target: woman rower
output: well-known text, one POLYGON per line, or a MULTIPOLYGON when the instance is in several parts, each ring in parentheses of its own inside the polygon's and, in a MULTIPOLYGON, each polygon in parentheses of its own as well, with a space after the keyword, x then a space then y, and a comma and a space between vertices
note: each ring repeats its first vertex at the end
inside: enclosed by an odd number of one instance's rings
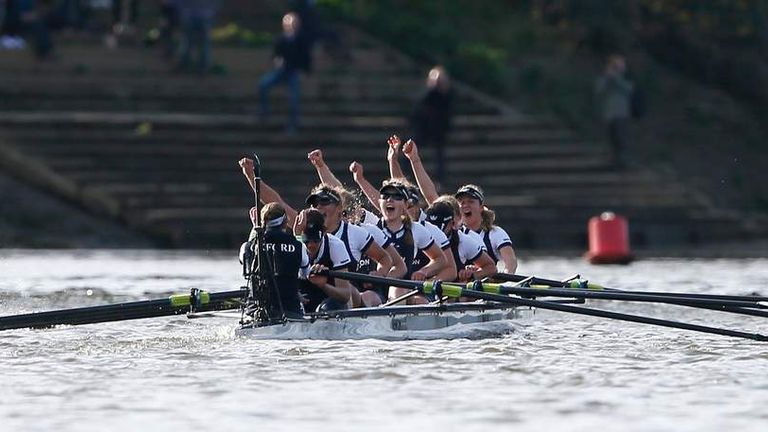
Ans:
MULTIPOLYGON (((441 280, 454 280, 456 276, 456 270, 450 268, 443 252, 424 226, 412 222, 406 210, 407 190, 402 182, 394 179, 385 180, 379 191, 379 209, 382 215, 377 226, 385 232, 393 242, 396 249, 405 261, 409 268, 404 278, 421 281, 437 277, 441 280), (414 266, 413 263, 419 251, 424 251, 428 261, 419 267, 414 266)), ((398 297, 408 290, 394 288, 390 290, 390 298, 398 297)), ((427 300, 422 296, 416 296, 408 300, 412 303, 423 303, 427 300)))
MULTIPOLYGON (((326 229, 333 235, 342 241, 353 260, 349 270, 355 272, 367 273, 379 276, 398 278, 403 276, 406 271, 406 265, 399 258, 393 266, 393 259, 385 249, 390 246, 391 242, 379 229, 379 233, 350 223, 343 217, 345 207, 344 202, 349 202, 350 196, 344 197, 346 191, 326 185, 319 185, 313 189, 306 201, 310 207, 317 210, 324 216, 326 229), (374 270, 372 260, 378 264, 374 270)), ((380 305, 386 298, 386 294, 382 290, 368 289, 370 285, 361 285, 362 292, 361 297, 363 305, 370 307, 380 305)))
POLYGON ((495 220, 495 213, 483 205, 484 199, 483 191, 479 186, 468 184, 459 188, 454 195, 459 202, 463 232, 468 233, 473 232, 479 234, 491 258, 496 262, 500 262, 504 265, 500 272, 514 274, 518 265, 516 256, 511 239, 504 229, 494 224, 495 220))
MULTIPOLYGON (((484 197, 483 191, 479 186, 468 184, 459 188, 454 195, 459 202, 461 214, 462 231, 469 234, 473 232, 479 235, 483 242, 489 255, 496 263, 501 262, 503 266, 499 271, 511 274, 515 273, 518 264, 512 242, 505 230, 495 224, 495 213, 487 207, 483 205, 484 197)), ((415 142, 410 140, 402 146, 402 151, 409 160, 421 191, 428 204, 434 202, 438 197, 436 187, 424 168, 415 142)), ((398 140, 395 144, 400 144, 398 140)), ((394 143, 390 143, 391 148, 394 143)))
POLYGON ((473 280, 478 280, 496 273, 496 265, 486 251, 479 237, 467 234, 458 229, 458 225, 461 218, 459 204, 453 196, 440 196, 426 211, 428 222, 440 228, 449 239, 450 245, 458 271, 458 280, 462 282, 473 280))
POLYGON ((325 232, 325 223, 323 215, 317 209, 307 209, 298 213, 294 226, 294 234, 300 237, 308 252, 311 264, 310 274, 306 282, 300 284, 300 291, 305 299, 305 310, 321 312, 356 307, 361 305, 360 293, 348 281, 323 275, 324 270, 347 270, 352 260, 347 252, 346 247, 339 239, 325 232))
MULTIPOLYGON (((411 221, 416 221, 427 229, 430 235, 443 252, 446 265, 434 278, 444 281, 453 281, 457 273, 447 237, 440 229, 426 222, 426 215, 421 208, 421 198, 417 187, 406 180, 396 179, 404 188, 407 196, 406 203, 406 210, 411 221)), ((356 161, 349 166, 354 179, 371 203, 376 204, 377 198, 373 185, 365 178, 363 165, 356 161)), ((411 264, 413 269, 419 269, 430 260, 423 252, 419 252, 411 264)), ((365 210, 362 217, 366 222, 377 223, 379 217, 372 212, 365 210)))

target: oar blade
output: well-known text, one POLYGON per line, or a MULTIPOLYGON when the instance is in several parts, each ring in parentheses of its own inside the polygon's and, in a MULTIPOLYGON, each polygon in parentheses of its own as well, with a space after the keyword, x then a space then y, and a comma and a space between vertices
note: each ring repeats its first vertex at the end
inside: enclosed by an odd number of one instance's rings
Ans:
POLYGON ((237 308, 240 304, 236 300, 243 297, 245 291, 240 290, 217 293, 211 293, 193 290, 192 294, 178 294, 163 299, 149 300, 49 311, 38 312, 0 317, 0 330, 7 330, 25 328, 48 328, 60 325, 77 325, 150 318, 175 315, 193 311, 219 310, 237 308))

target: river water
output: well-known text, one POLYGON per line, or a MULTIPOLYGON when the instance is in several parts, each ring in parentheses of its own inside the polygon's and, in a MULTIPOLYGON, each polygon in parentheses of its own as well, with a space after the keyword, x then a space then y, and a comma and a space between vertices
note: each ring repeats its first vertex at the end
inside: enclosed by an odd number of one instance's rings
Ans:
MULTIPOLYGON (((40 330, 16 330, 1 332, 0 431, 156 431, 189 430, 224 431, 291 430, 322 427, 340 431, 387 430, 487 431, 493 430, 624 431, 765 431, 768 423, 768 343, 539 310, 534 317, 517 322, 512 333, 489 339, 394 341, 252 340, 235 335, 233 324, 223 319, 191 320, 181 316, 40 330)), ((231 254, 143 251, 0 251, 0 315, 163 297, 195 287, 218 292, 241 286, 238 261, 231 254)), ((541 257, 521 261, 520 273, 560 279, 578 273, 596 283, 625 289, 735 294, 768 293, 768 259, 659 259, 639 261, 629 266, 591 266, 578 259, 541 257)), ((768 319, 637 303, 590 302, 590 306, 714 326, 768 333, 768 319)))

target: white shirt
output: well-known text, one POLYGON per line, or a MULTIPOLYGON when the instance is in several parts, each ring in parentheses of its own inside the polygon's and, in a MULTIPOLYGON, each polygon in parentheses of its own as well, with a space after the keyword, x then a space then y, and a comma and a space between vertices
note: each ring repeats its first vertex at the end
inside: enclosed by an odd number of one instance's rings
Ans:
POLYGON ((345 244, 339 239, 331 234, 327 234, 328 243, 324 240, 321 245, 317 255, 313 261, 313 264, 317 264, 320 259, 324 254, 326 248, 329 248, 332 265, 331 270, 337 270, 348 267, 351 261, 350 257, 345 244))
POLYGON ((348 252, 351 253, 353 261, 359 261, 362 256, 374 240, 367 230, 361 227, 349 223, 342 220, 336 232, 330 233, 341 240, 343 231, 346 229, 347 235, 347 239, 348 252))
POLYGON ((301 243, 302 249, 302 255, 301 262, 299 270, 299 278, 304 279, 308 277, 310 269, 310 263, 309 254, 305 244, 301 243))
POLYGON ((461 230, 458 232, 460 232, 470 237, 475 241, 481 244, 482 248, 483 251, 487 251, 487 249, 484 243, 483 238, 480 234, 472 230, 461 230))
POLYGON ((458 249, 458 260, 465 266, 472 263, 479 258, 484 251, 484 247, 482 242, 478 236, 473 236, 470 234, 465 234, 464 232, 458 231, 459 240, 458 249))
POLYGON ((434 240, 439 246, 443 250, 450 247, 450 242, 446 235, 440 228, 433 224, 425 220, 425 221, 419 223, 427 229, 434 240))
POLYGON ((361 224, 370 224, 375 225, 379 222, 380 217, 374 213, 366 209, 363 209, 363 215, 361 224))
MULTIPOLYGON (((497 262, 501 260, 501 255, 500 250, 505 247, 513 247, 512 242, 506 231, 500 227, 494 225, 490 231, 485 231, 481 230, 476 232, 482 239, 487 251, 493 260, 497 262)), ((463 232, 468 233, 473 231, 464 226, 463 232)))
POLYGON ((379 227, 374 224, 363 223, 359 226, 366 230, 370 234, 373 239, 373 241, 384 249, 388 248, 391 243, 390 239, 379 227))

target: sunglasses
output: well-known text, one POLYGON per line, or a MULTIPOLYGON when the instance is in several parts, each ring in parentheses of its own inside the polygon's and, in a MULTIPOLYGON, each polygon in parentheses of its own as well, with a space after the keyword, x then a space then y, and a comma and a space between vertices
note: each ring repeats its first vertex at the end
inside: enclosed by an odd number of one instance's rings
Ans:
POLYGON ((392 199, 393 200, 397 201, 401 201, 405 200, 405 196, 403 194, 395 193, 382 193, 380 196, 382 200, 392 199))

